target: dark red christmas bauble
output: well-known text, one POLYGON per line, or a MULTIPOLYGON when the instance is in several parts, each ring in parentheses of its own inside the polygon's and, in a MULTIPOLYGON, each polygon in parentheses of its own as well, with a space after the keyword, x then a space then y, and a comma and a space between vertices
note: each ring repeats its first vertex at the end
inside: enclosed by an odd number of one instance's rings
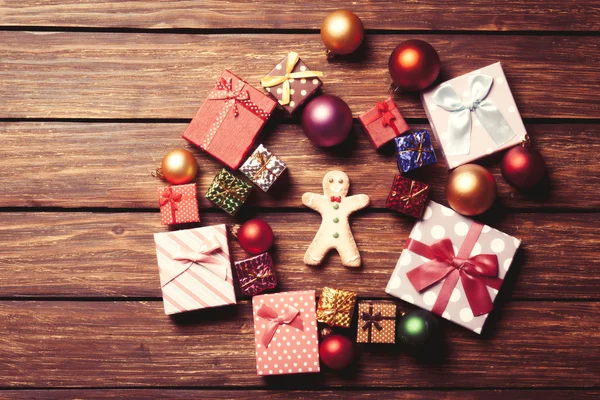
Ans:
POLYGON ((388 66, 391 77, 393 81, 400 89, 408 91, 419 91, 424 89, 431 85, 439 75, 440 67, 440 61, 439 56, 435 49, 427 42, 416 39, 405 41, 396 47, 389 59, 388 66))
POLYGON ((237 238, 240 245, 245 251, 254 255, 264 253, 273 245, 274 235, 270 225, 261 219, 256 218, 247 221, 241 225, 237 232, 237 238))
POLYGON ((343 335, 336 334, 332 334, 325 337, 319 347, 320 358, 323 363, 324 364, 331 369, 336 370, 340 370, 349 366, 352 362, 354 358, 354 346, 352 341, 343 335))
POLYGON ((344 141, 348 136, 352 128, 352 113, 348 105, 341 98, 331 95, 322 95, 310 101, 305 108, 302 115, 302 126, 305 133, 309 140, 316 145, 323 147, 329 147, 337 145, 344 141))
POLYGON ((505 155, 501 163, 501 173, 505 180, 510 184, 519 188, 526 189, 536 185, 542 180, 545 174, 546 170, 544 159, 539 152, 528 147, 517 146, 509 150, 505 155))

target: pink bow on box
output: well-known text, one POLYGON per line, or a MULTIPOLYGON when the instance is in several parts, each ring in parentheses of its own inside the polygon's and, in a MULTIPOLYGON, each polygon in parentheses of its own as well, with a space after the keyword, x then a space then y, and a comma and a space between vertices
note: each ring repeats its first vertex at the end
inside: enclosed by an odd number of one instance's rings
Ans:
POLYGON ((482 254, 470 257, 469 256, 481 233, 483 225, 474 222, 456 256, 451 240, 446 238, 436 242, 429 246, 409 237, 406 248, 418 255, 431 260, 407 272, 407 277, 415 289, 419 292, 434 284, 443 280, 442 287, 430 312, 441 315, 445 309, 447 305, 453 290, 460 279, 467 300, 474 316, 482 315, 490 312, 494 308, 486 286, 499 290, 503 280, 498 277, 498 260, 496 255, 490 254, 482 254))
POLYGON ((212 253, 222 248, 221 245, 214 235, 206 237, 199 249, 195 250, 185 250, 179 245, 175 254, 172 258, 176 261, 172 264, 170 268, 161 270, 161 283, 163 287, 189 269, 192 265, 197 264, 205 268, 218 277, 223 280, 227 280, 227 266, 214 257, 212 253))
POLYGON ((288 325, 296 328, 302 331, 304 330, 303 321, 299 316, 300 312, 294 307, 290 305, 286 305, 283 309, 283 312, 281 316, 274 310, 265 304, 262 304, 257 313, 258 316, 269 321, 265 330, 261 336, 261 342, 264 347, 268 348, 270 343, 280 325, 288 325))

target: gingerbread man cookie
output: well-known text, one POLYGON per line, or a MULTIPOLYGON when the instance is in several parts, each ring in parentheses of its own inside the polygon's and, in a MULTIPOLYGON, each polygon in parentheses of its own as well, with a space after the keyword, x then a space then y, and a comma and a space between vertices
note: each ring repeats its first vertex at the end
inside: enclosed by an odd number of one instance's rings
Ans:
POLYGON ((361 263, 361 258, 350 228, 349 221, 350 214, 365 207, 369 204, 369 197, 363 194, 346 197, 350 184, 348 176, 343 171, 329 171, 323 179, 323 195, 312 193, 303 193, 302 200, 304 205, 322 214, 322 223, 316 235, 308 249, 304 257, 305 264, 314 266, 319 265, 328 251, 335 248, 342 259, 342 264, 347 267, 359 267, 361 263))

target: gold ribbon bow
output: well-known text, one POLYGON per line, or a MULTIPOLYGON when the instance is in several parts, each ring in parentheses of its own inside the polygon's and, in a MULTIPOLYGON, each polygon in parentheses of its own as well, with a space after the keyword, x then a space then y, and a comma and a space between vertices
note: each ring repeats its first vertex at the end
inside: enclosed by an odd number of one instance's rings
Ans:
POLYGON ((299 55, 295 52, 290 52, 287 57, 286 66, 286 71, 285 75, 279 76, 266 76, 261 79, 261 85, 266 88, 276 86, 282 83, 282 98, 279 104, 286 105, 290 103, 290 86, 289 79, 293 79, 317 77, 323 76, 323 73, 319 71, 308 71, 292 72, 299 60, 299 55))
MULTIPOLYGON (((416 161, 420 167, 423 163, 423 159, 421 158, 423 153, 431 152, 434 150, 430 149, 424 149, 423 146, 424 139, 424 135, 421 135, 420 141, 418 143, 418 147, 408 148, 397 153, 398 154, 408 152, 416 152, 418 153, 416 161)), ((413 137, 416 142, 417 138, 417 137, 416 133, 413 133, 413 137)))
POLYGON ((324 287, 320 297, 317 312, 317 320, 331 326, 350 327, 352 316, 357 294, 353 292, 340 289, 335 289, 324 287))
POLYGON ((417 196, 426 191, 429 188, 426 186, 418 191, 413 193, 413 190, 415 181, 411 181, 411 185, 409 190, 409 194, 401 197, 400 200, 409 203, 417 196))
POLYGON ((269 172, 274 175, 276 174, 267 167, 267 166, 273 156, 271 156, 267 159, 265 161, 265 156, 259 151, 257 151, 257 152, 253 154, 253 158, 261 165, 259 170, 255 173, 252 180, 255 181, 264 178, 264 174, 268 172, 269 172))

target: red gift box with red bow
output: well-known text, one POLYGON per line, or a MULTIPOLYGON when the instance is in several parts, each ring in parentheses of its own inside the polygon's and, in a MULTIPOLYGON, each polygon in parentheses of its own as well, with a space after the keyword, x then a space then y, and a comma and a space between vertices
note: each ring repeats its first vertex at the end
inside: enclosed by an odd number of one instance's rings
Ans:
POLYGON ((159 187, 158 190, 159 203, 161 216, 161 224, 166 225, 194 222, 199 222, 199 215, 196 191, 196 184, 191 184, 163 187, 159 187))
POLYGON ((259 133, 270 116, 277 103, 276 101, 256 89, 240 78, 226 69, 218 79, 215 85, 183 134, 183 138, 187 140, 220 161, 233 170, 237 170, 244 160, 259 133))
POLYGON ((377 103, 375 107, 363 114, 358 118, 369 138, 374 148, 378 149, 395 138, 401 135, 410 129, 401 114, 393 100, 390 98, 382 102, 377 103))

